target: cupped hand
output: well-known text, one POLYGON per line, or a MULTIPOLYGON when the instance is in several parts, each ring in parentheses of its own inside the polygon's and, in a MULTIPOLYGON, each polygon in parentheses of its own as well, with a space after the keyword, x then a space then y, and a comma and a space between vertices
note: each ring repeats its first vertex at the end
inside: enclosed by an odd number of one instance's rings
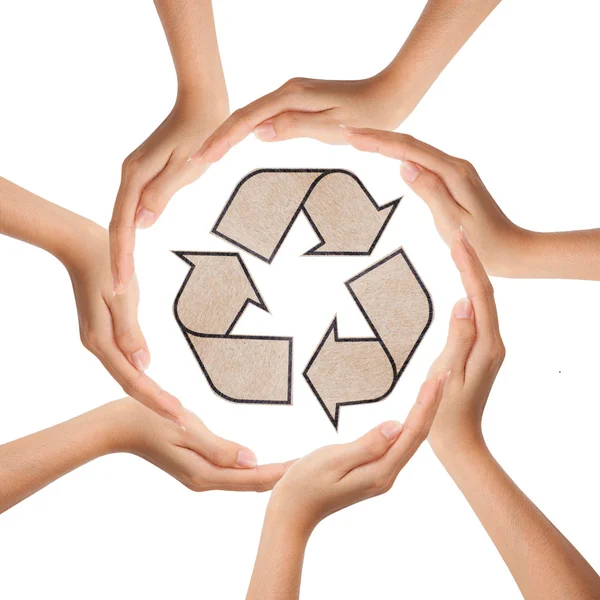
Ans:
POLYGON ((429 436, 430 443, 434 449, 452 444, 457 440, 469 442, 482 440, 482 416, 492 387, 504 359, 505 349, 501 336, 492 285, 477 255, 462 231, 457 231, 453 236, 452 257, 460 273, 467 297, 456 304, 451 318, 446 348, 432 366, 431 373, 442 372, 452 367, 452 375, 445 390, 439 410, 429 436))
POLYGON ((148 346, 139 326, 137 314, 139 297, 137 280, 131 279, 120 296, 113 295, 108 246, 108 231, 94 224, 89 224, 78 248, 73 246, 63 260, 71 279, 77 307, 81 340, 85 347, 95 355, 128 395, 132 396, 150 409, 180 425, 184 422, 184 410, 179 400, 164 390, 144 373, 150 361, 148 346))
POLYGON ((269 511, 301 528, 304 533, 309 533, 324 518, 352 504, 382 494, 390 489, 400 471, 410 459, 427 436, 440 402, 446 380, 446 373, 426 381, 422 386, 416 402, 403 425, 396 421, 385 422, 354 442, 326 447, 317 450, 292 464, 280 482, 275 486, 269 505, 269 511))
POLYGON ((394 86, 381 74, 368 79, 353 81, 337 81, 296 78, 288 81, 283 86, 233 113, 203 144, 193 160, 200 166, 213 163, 221 159, 229 149, 254 132, 259 139, 269 142, 288 140, 294 138, 308 137, 332 144, 346 143, 340 125, 394 129, 407 117, 411 110, 395 99, 393 93, 394 86))
POLYGON ((128 156, 123 164, 121 180, 110 225, 110 250, 113 290, 117 295, 124 294, 134 274, 134 252, 136 228, 149 228, 160 216, 173 195, 180 189, 196 180, 206 170, 207 165, 188 160, 210 133, 214 131, 229 114, 227 101, 216 98, 204 103, 192 98, 185 100, 179 100, 169 115, 144 143, 128 156))
POLYGON ((486 188, 475 169, 469 162, 449 155, 408 135, 368 129, 348 129, 343 131, 346 140, 358 150, 378 153, 402 161, 400 172, 404 180, 416 194, 423 199, 431 211, 438 232, 447 244, 451 244, 453 232, 462 227, 489 274, 499 276, 518 276, 518 267, 531 238, 531 232, 516 225, 505 215, 486 188))
POLYGON ((255 456, 249 449, 215 435, 206 426, 196 415, 189 411, 185 411, 185 430, 162 418, 130 398, 125 398, 112 403, 113 419, 119 429, 114 447, 115 451, 127 452, 141 457, 169 474, 193 491, 224 490, 249 491, 265 491, 271 489, 283 475, 287 465, 281 464, 257 465, 255 456))

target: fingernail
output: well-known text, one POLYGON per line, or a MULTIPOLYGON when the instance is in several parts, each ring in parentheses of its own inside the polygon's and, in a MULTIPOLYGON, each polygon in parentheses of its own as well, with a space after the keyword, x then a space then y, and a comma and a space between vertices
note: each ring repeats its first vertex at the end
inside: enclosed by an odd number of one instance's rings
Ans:
POLYGON ((131 354, 131 359, 132 363, 139 371, 144 371, 148 368, 150 361, 149 353, 146 349, 142 348, 131 354))
POLYGON ((402 424, 397 421, 388 421, 380 426, 380 430, 384 437, 390 442, 396 439, 399 435, 402 429, 402 424))
POLYGON ((470 319, 473 313, 471 301, 467 298, 463 298, 455 305, 454 312, 454 316, 458 319, 470 319))
POLYGON ((276 138, 276 132, 274 127, 272 123, 268 122, 262 124, 255 128, 254 134, 259 140, 264 141, 270 141, 276 138))
POLYGON ((421 167, 409 161, 403 161, 400 168, 400 173, 403 179, 409 183, 414 183, 414 182, 420 174, 422 170, 421 167))
POLYGON ((150 227, 155 221, 156 216, 154 212, 150 211, 145 208, 140 208, 137 213, 135 221, 135 226, 139 229, 144 229, 150 227))
POLYGON ((125 290, 125 288, 121 283, 121 282, 117 280, 117 281, 113 280, 113 296, 120 295, 124 294, 125 290))
POLYGON ((257 461, 256 457, 253 452, 248 449, 244 449, 239 450, 237 457, 236 463, 239 467, 246 468, 251 468, 257 465, 257 461))

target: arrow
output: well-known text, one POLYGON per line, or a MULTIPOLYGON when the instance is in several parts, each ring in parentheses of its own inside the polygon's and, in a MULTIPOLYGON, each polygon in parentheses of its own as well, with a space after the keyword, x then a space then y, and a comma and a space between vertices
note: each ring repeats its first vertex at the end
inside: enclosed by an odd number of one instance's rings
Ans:
POLYGON ((375 338, 339 338, 336 317, 304 370, 304 376, 335 428, 339 425, 339 406, 377 402, 391 393, 434 318, 430 296, 402 248, 396 251, 346 282, 346 286, 374 333, 375 338))
POLYGON ((212 230, 213 233, 269 263, 273 260, 299 214, 304 213, 320 241, 317 245, 308 251, 306 255, 370 255, 399 203, 399 199, 379 207, 363 184, 353 173, 340 169, 259 169, 250 173, 238 184, 212 230))
POLYGON ((248 304, 253 304, 264 311, 268 310, 239 254, 235 253, 201 252, 174 252, 191 267, 189 272, 177 295, 174 305, 175 318, 213 391, 229 401, 246 403, 291 404, 292 339, 285 337, 235 335, 231 333, 248 304))

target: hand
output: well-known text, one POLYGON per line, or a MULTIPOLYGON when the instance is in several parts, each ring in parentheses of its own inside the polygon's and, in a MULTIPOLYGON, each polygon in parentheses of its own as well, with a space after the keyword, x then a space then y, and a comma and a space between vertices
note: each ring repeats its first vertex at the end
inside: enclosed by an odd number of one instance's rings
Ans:
POLYGON ((461 276, 468 297, 455 304, 450 324, 446 348, 432 366, 431 372, 442 372, 452 367, 452 375, 446 387, 440 407, 428 439, 435 450, 453 445, 455 441, 468 442, 482 442, 482 417, 490 391, 505 357, 505 351, 500 332, 492 285, 478 257, 462 231, 454 233, 452 248, 452 256, 461 276))
POLYGON ((308 137, 332 144, 346 143, 340 125, 368 126, 394 130, 410 113, 413 107, 405 106, 394 97, 397 85, 389 81, 383 73, 368 79, 356 81, 334 81, 297 78, 289 81, 273 92, 236 111, 206 140, 194 158, 194 162, 200 167, 220 160, 230 148, 241 141, 253 131, 261 141, 281 141, 295 138, 308 137))
POLYGON ((249 449, 214 435, 199 418, 190 411, 185 411, 186 431, 158 416, 130 398, 125 398, 106 405, 116 434, 111 451, 127 452, 141 457, 168 473, 193 491, 224 490, 251 491, 267 491, 284 475, 286 464, 256 465, 256 457, 249 449))
POLYGON ((139 297, 137 281, 133 277, 126 286, 123 294, 115 297, 112 292, 108 247, 108 234, 106 230, 90 222, 81 220, 87 230, 80 236, 75 236, 79 243, 70 245, 68 253, 60 257, 68 272, 72 282, 78 313, 81 340, 84 346, 95 355, 126 392, 157 413, 181 425, 184 417, 184 410, 178 399, 163 390, 142 371, 148 367, 150 360, 149 350, 139 325, 137 315, 139 297))
POLYGON ((352 443, 325 447, 315 451, 291 465, 285 475, 274 489, 267 512, 273 514, 298 527, 304 535, 309 535, 316 525, 326 517, 348 506, 383 493, 390 489, 400 471, 410 459, 427 436, 441 399, 447 375, 443 374, 425 382, 422 386, 416 402, 403 425, 394 420, 384 423, 352 443))
POLYGON ((135 242, 135 228, 149 228, 162 213, 172 196, 180 189, 196 180, 208 167, 193 161, 188 161, 203 140, 225 119, 229 112, 226 99, 212 98, 207 103, 192 97, 177 102, 171 113, 143 144, 136 149, 123 163, 121 184, 117 195, 110 227, 110 250, 113 290, 117 295, 124 294, 134 274, 133 254, 135 242))
POLYGON ((347 141, 359 150, 378 153, 402 161, 400 172, 404 180, 416 194, 423 199, 431 211, 438 231, 445 242, 450 245, 453 234, 459 227, 463 228, 489 274, 499 276, 517 276, 526 247, 531 241, 532 233, 515 225, 502 211, 491 196, 472 165, 466 161, 450 156, 435 148, 406 135, 380 131, 350 129, 344 132, 347 141))

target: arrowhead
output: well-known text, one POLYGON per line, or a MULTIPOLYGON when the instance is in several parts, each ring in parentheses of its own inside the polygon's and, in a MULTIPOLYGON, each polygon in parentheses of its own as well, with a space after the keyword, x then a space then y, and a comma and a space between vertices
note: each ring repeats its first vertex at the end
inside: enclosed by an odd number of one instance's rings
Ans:
POLYGON ((373 250, 401 199, 396 200, 380 207, 354 174, 344 171, 333 171, 319 181, 304 205, 303 210, 315 232, 322 241, 310 250, 305 255, 369 255, 373 250))
POLYGON ((380 341, 375 338, 342 338, 338 336, 337 318, 335 318, 314 354, 305 371, 304 376, 335 428, 337 429, 339 417, 339 408, 343 405, 378 401, 387 395, 393 387, 395 375, 394 368, 380 341))
POLYGON ((188 331, 200 334, 215 334, 226 335, 230 333, 241 316, 248 302, 267 312, 269 312, 241 258, 238 253, 206 252, 173 252, 192 267, 176 298, 174 309, 177 321, 188 331))

